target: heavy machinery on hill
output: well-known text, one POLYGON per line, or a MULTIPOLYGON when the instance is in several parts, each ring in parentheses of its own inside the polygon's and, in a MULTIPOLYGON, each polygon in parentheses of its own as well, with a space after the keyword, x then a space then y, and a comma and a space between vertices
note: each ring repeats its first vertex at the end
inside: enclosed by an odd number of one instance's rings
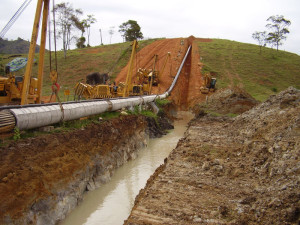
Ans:
POLYGON ((204 85, 200 88, 201 93, 204 94, 208 94, 209 92, 213 92, 215 91, 216 81, 218 80, 209 73, 205 73, 203 77, 204 81, 204 85))
POLYGON ((158 55, 155 54, 152 58, 154 59, 153 65, 151 69, 143 68, 139 68, 136 75, 137 77, 137 84, 133 83, 134 65, 134 61, 136 57, 136 50, 138 47, 138 43, 135 39, 132 44, 132 49, 131 56, 129 61, 127 74, 125 82, 120 82, 117 86, 115 82, 112 84, 103 83, 99 84, 90 84, 88 81, 88 74, 86 83, 78 82, 75 86, 74 95, 78 100, 83 97, 86 99, 94 99, 109 98, 122 97, 135 96, 146 95, 151 94, 152 86, 158 86, 159 84, 160 77, 163 73, 167 62, 170 56, 169 51, 166 57, 161 71, 157 70, 158 55))

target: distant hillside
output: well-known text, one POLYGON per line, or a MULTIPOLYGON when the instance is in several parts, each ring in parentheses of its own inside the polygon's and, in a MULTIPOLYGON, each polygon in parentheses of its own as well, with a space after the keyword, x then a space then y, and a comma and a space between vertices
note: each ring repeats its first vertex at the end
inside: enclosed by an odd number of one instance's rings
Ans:
POLYGON ((217 87, 238 86, 245 89, 249 93, 258 100, 262 101, 266 100, 269 96, 285 89, 290 86, 293 86, 300 90, 300 57, 299 55, 283 51, 276 51, 275 49, 267 48, 263 48, 261 54, 260 54, 258 45, 249 44, 220 39, 212 39, 212 42, 199 42, 198 44, 202 61, 204 65, 203 72, 208 71, 213 73, 217 78, 217 87))
MULTIPOLYGON (((19 38, 16 40, 10 41, 0 38, 0 53, 3 54, 24 54, 28 53, 30 44, 31 43, 27 41, 20 38, 19 38)), ((36 52, 39 52, 39 47, 37 44, 36 49, 35 53, 36 52)))
MULTIPOLYGON (((259 46, 255 45, 220 39, 213 39, 209 42, 198 41, 201 61, 204 65, 203 72, 208 71, 213 73, 217 78, 217 88, 221 88, 229 86, 238 86, 243 88, 254 97, 258 100, 262 101, 267 99, 270 95, 275 94, 285 89, 290 86, 300 89, 300 56, 296 54, 291 53, 268 48, 264 48, 261 55, 259 52, 259 46)), ((109 73, 113 80, 121 70, 129 61, 131 49, 130 42, 92 47, 89 48, 70 50, 67 54, 67 59, 63 58, 63 51, 57 51, 58 63, 58 79, 61 86, 61 90, 70 89, 72 94, 77 81, 84 80, 86 75, 93 72, 109 73)), ((51 95, 51 82, 49 76, 49 54, 45 54, 45 61, 43 87, 43 95, 51 95)), ((138 51, 157 40, 157 39, 139 41, 139 47, 138 51)), ((39 57, 37 53, 35 56, 36 62, 33 67, 33 75, 37 75, 39 57)), ((14 58, 7 54, 3 56, 2 64, 4 65, 14 58)), ((25 69, 16 72, 16 75, 22 75, 25 69)), ((55 67, 52 53, 52 68, 55 67)), ((25 54, 20 57, 28 57, 25 54)))

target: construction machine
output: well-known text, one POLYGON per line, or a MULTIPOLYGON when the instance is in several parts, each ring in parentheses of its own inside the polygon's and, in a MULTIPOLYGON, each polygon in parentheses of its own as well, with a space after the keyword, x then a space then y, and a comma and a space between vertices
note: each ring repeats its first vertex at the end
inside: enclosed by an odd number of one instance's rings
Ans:
POLYGON ((164 63, 161 70, 157 70, 158 55, 156 54, 153 56, 154 60, 153 67, 150 69, 143 68, 139 68, 137 72, 138 81, 139 81, 143 88, 144 94, 150 94, 152 89, 152 86, 158 86, 160 82, 160 78, 163 73, 167 62, 170 56, 170 52, 168 52, 165 59, 164 63))
POLYGON ((143 94, 143 90, 142 85, 137 85, 132 83, 132 79, 134 66, 134 61, 136 53, 136 49, 138 48, 138 44, 136 40, 134 40, 132 44, 132 50, 130 59, 129 64, 129 66, 125 83, 121 82, 117 85, 114 82, 113 86, 112 84, 98 84, 94 85, 81 82, 78 82, 75 86, 74 94, 75 98, 80 99, 83 97, 86 99, 97 99, 104 98, 125 97, 132 96, 141 95, 143 94))
MULTIPOLYGON (((22 76, 17 76, 12 72, 10 71, 10 67, 6 65, 5 73, 6 71, 6 77, 0 77, 0 104, 3 105, 20 104, 20 100, 22 99, 22 93, 24 77, 22 76)), ((28 93, 27 98, 27 102, 30 104, 35 103, 37 97, 38 79, 36 78, 31 77, 30 80, 28 93)))
POLYGON ((168 52, 162 68, 160 73, 157 69, 158 55, 154 55, 154 60, 153 65, 151 69, 145 69, 139 68, 137 74, 137 84, 133 82, 134 66, 134 61, 136 57, 136 51, 138 47, 138 43, 135 39, 132 44, 132 49, 130 59, 129 61, 127 74, 125 83, 121 82, 117 85, 114 83, 113 85, 109 84, 93 84, 78 82, 75 86, 74 94, 75 98, 80 99, 83 97, 86 99, 110 98, 119 97, 137 96, 151 94, 152 86, 158 86, 159 84, 160 75, 163 74, 167 61, 170 57, 170 53, 168 52))
POLYGON ((28 104, 41 103, 42 86, 43 76, 44 60, 46 39, 47 25, 48 16, 49 12, 49 4, 50 0, 38 0, 36 10, 32 33, 25 72, 23 76, 15 76, 15 74, 11 72, 9 68, 6 69, 6 77, 0 77, 0 105, 19 104, 23 105, 28 104), (40 48, 39 56, 38 73, 37 78, 32 76, 32 71, 34 60, 35 51, 39 28, 41 17, 42 19, 42 26, 40 48))
POLYGON ((200 89, 201 93, 204 94, 208 94, 210 92, 214 92, 215 90, 216 83, 217 79, 213 77, 212 77, 210 73, 205 73, 203 78, 204 80, 204 84, 200 89))

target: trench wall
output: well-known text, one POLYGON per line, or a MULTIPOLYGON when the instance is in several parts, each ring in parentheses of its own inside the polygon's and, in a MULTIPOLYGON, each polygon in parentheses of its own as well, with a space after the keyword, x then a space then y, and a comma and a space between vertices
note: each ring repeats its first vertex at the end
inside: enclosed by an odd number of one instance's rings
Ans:
MULTIPOLYGON (((132 116, 126 116, 99 124, 93 125, 87 128, 76 131, 55 135, 49 135, 38 138, 34 140, 26 140, 17 146, 10 146, 9 151, 6 151, 7 155, 3 157, 3 162, 10 163, 11 171, 8 173, 14 175, 5 181, 5 189, 0 189, 0 194, 3 198, 0 204, 0 211, 5 212, 0 218, 0 224, 56 224, 60 221, 79 204, 86 192, 98 188, 109 181, 115 170, 129 160, 137 157, 138 150, 145 146, 147 142, 148 135, 146 131, 146 121, 144 117, 132 116), (17 162, 23 159, 27 159, 22 168, 11 161, 17 162)), ((1 169, 1 177, 6 176, 1 169)))

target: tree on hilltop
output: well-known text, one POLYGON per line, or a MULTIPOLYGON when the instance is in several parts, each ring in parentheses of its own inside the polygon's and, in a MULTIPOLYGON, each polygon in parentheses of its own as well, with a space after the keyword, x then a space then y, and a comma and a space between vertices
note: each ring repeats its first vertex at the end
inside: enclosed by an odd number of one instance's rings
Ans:
POLYGON ((79 22, 78 16, 82 14, 82 10, 80 9, 73 9, 72 5, 68 2, 67 3, 63 2, 55 5, 54 10, 56 18, 56 24, 58 28, 58 35, 62 40, 63 42, 64 58, 66 58, 66 53, 68 49, 70 49, 71 42, 75 37, 71 35, 71 32, 73 27, 77 28, 76 23, 78 20, 79 22))
POLYGON ((95 19, 94 15, 87 15, 87 19, 83 20, 83 25, 86 29, 87 33, 87 37, 88 41, 87 46, 90 47, 90 41, 89 43, 90 38, 89 40, 90 36, 90 30, 91 24, 95 23, 96 21, 97 23, 96 17, 95 19))
POLYGON ((252 34, 252 38, 256 40, 258 42, 260 49, 260 53, 261 55, 261 50, 263 46, 266 46, 267 40, 267 33, 266 31, 260 32, 257 31, 252 34))
POLYGON ((131 20, 127 20, 129 21, 125 22, 121 25, 118 27, 120 28, 119 31, 121 34, 123 38, 123 40, 127 41, 131 41, 141 39, 143 39, 143 35, 141 31, 141 27, 138 25, 137 21, 131 20))
POLYGON ((278 15, 274 16, 271 16, 266 20, 270 22, 265 26, 272 31, 268 33, 268 35, 267 40, 271 43, 275 44, 277 48, 277 52, 278 51, 278 47, 283 44, 282 41, 286 39, 286 34, 290 33, 288 29, 288 28, 291 24, 291 22, 283 17, 282 15, 278 15))

